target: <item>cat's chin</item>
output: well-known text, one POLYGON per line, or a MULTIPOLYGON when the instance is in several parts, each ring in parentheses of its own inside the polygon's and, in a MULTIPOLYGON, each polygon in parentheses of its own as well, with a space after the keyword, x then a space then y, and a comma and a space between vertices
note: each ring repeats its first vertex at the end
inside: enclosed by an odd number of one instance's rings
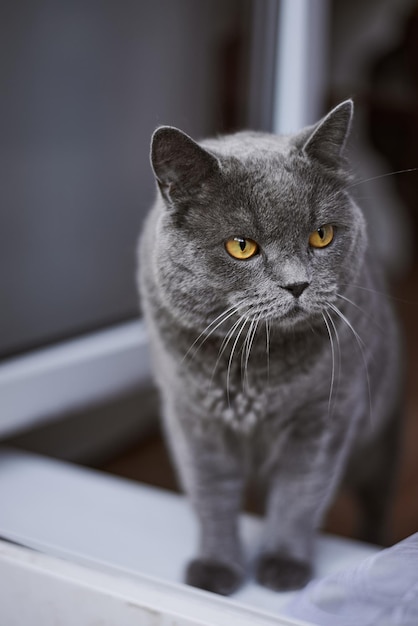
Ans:
POLYGON ((305 328, 312 328, 312 314, 297 303, 283 314, 271 319, 274 324, 284 330, 302 330, 305 328))

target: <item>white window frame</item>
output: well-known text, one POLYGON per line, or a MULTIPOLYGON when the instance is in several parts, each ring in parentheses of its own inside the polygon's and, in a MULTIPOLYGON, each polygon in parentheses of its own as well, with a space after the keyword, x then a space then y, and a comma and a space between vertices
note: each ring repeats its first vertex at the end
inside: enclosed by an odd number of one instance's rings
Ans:
POLYGON ((44 422, 60 419, 63 414, 88 406, 103 402, 110 398, 150 383, 150 372, 146 333, 143 322, 136 320, 53 346, 38 350, 23 356, 11 359, 0 365, 0 435, 7 436, 44 422))
POLYGON ((0 591, 1 615, 13 620, 7 624, 53 626, 58 623, 64 626, 88 626, 101 623, 105 626, 254 626, 305 626, 302 622, 280 617, 274 617, 213 595, 198 591, 186 586, 174 585, 140 576, 135 577, 98 570, 36 552, 0 540, 0 591))

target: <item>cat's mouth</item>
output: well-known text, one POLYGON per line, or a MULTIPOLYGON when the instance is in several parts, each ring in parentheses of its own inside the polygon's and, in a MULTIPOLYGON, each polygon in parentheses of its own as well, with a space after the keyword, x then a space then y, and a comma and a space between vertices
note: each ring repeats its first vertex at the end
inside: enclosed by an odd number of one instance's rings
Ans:
POLYGON ((255 321, 259 320, 281 323, 291 322, 294 320, 300 320, 305 317, 308 313, 301 303, 298 301, 289 303, 287 306, 278 307, 276 303, 270 305, 259 307, 255 307, 250 312, 249 319, 255 321))
POLYGON ((289 321, 295 319, 301 315, 303 310, 299 307, 291 307, 282 315, 278 318, 277 317, 278 321, 289 321))
POLYGON ((305 314, 305 309, 301 306, 299 302, 295 302, 290 308, 287 313, 286 317, 299 317, 301 314, 305 314))
POLYGON ((279 317, 276 318, 278 322, 284 325, 292 324, 296 322, 302 321, 308 314, 306 310, 299 302, 295 302, 287 308, 286 312, 282 313, 279 317))

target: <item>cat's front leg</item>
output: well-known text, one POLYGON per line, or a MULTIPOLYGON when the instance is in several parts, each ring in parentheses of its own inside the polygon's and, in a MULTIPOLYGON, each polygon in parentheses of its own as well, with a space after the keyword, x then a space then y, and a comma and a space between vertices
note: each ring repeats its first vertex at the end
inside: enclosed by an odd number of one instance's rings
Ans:
POLYGON ((181 481, 195 511, 199 524, 200 537, 197 557, 189 563, 186 572, 186 582, 191 585, 225 595, 229 595, 239 587, 244 577, 244 564, 238 529, 238 518, 241 506, 244 483, 243 471, 238 447, 221 425, 204 433, 193 427, 193 422, 184 418, 184 412, 180 420, 172 413, 166 421, 169 442, 181 481))
MULTIPOLYGON (((243 483, 241 476, 229 467, 223 461, 217 466, 205 467, 205 462, 194 462, 193 477, 188 487, 188 492, 198 519, 200 536, 198 554, 188 565, 186 572, 186 582, 191 585, 224 595, 228 595, 235 591, 242 583, 244 576, 244 565, 238 530, 238 517, 241 505, 241 498, 243 483)), ((219 459, 213 459, 218 464, 219 459)))
POLYGON ((312 436, 305 437, 300 433, 290 438, 283 455, 269 476, 269 491, 264 539, 262 552, 257 564, 256 577, 259 583, 271 589, 282 591, 303 587, 311 578, 314 541, 317 528, 321 524, 324 513, 333 495, 341 475, 348 445, 344 445, 350 429, 341 425, 340 432, 333 432, 329 429, 312 436))

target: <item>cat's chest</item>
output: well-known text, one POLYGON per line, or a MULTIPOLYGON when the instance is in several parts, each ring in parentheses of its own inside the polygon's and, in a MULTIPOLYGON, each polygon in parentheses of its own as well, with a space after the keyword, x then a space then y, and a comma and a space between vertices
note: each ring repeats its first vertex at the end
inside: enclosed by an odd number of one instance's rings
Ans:
POLYGON ((308 394, 306 387, 306 371, 304 365, 294 352, 289 354, 272 346, 268 352, 262 343, 255 345, 249 355, 242 351, 214 357, 209 351, 187 367, 187 375, 182 379, 186 382, 185 391, 192 399, 196 412, 201 414, 202 419, 221 420, 237 431, 251 432, 256 425, 264 421, 273 414, 279 418, 285 419, 289 413, 295 410, 297 404, 301 402, 301 392, 308 394))
POLYGON ((207 388, 201 387, 198 392, 199 400, 199 411, 204 419, 219 420, 230 426, 234 430, 245 432, 250 432, 265 417, 268 404, 268 394, 266 389, 251 387, 246 388, 237 386, 232 383, 227 390, 221 386, 207 388))

